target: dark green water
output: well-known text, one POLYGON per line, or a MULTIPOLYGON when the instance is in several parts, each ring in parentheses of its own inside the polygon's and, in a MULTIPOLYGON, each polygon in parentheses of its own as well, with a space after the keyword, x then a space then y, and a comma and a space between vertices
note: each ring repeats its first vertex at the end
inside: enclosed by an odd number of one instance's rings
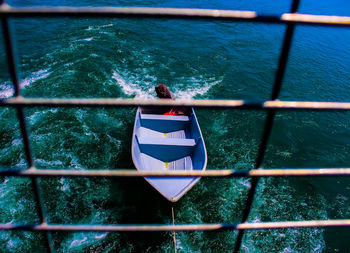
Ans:
MULTIPOLYGON (((177 98, 198 99, 269 99, 285 27, 281 25, 219 22, 117 19, 62 19, 15 19, 12 23, 15 33, 22 92, 25 97, 72 97, 155 98, 154 86, 160 83, 168 85, 177 98)), ((249 179, 203 179, 178 202, 173 205, 167 201, 143 179, 111 179, 60 178, 40 180, 49 223, 76 224, 171 223, 171 206, 175 208, 176 223, 232 223, 240 221, 249 185, 249 179)), ((43 168, 92 169, 134 168, 131 159, 130 148, 135 109, 65 109, 33 108, 25 110, 36 167, 43 168)), ((342 28, 335 29, 297 26, 280 99, 323 101, 349 101, 350 30, 342 28)), ((263 165, 268 168, 349 167, 350 158, 349 112, 278 112, 263 165)), ((350 216, 350 194, 349 178, 265 178, 260 181, 249 221, 269 221, 327 219, 344 219, 350 216)), ((208 153, 208 168, 252 169, 257 154, 265 113, 260 111, 196 110, 206 144, 208 153)), ((349 229, 287 229, 246 232, 241 252, 350 252, 347 239, 350 235, 349 229)), ((172 233, 53 233, 52 237, 57 252, 174 252, 172 233)), ((24 178, 1 177, 0 182, 0 223, 38 222, 30 181, 24 178)), ((183 1, 104 1, 98 4, 85 0, 72 2, 68 1, 31 1, 26 4, 41 5, 83 5, 152 6, 248 9, 267 14, 277 14, 289 10, 289 1, 274 2, 242 1, 231 3, 224 1, 194 3, 183 1)), ((25 168, 26 164, 15 110, 0 108, 0 167, 5 168, 25 168)), ((236 232, 195 232, 177 233, 178 252, 232 252, 236 232)), ((42 234, 27 232, 0 232, 0 252, 43 252, 42 234)), ((301 12, 320 14, 350 15, 349 2, 338 0, 331 3, 310 1, 301 4, 301 12)), ((12 89, 7 70, 4 49, 0 46, 0 90, 1 97, 11 97, 12 89)), ((15 5, 24 5, 19 1, 8 1, 15 5)))

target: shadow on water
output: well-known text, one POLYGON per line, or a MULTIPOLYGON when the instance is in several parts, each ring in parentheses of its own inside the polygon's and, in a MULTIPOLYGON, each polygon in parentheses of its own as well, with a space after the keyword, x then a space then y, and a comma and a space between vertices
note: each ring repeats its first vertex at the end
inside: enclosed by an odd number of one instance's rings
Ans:
MULTIPOLYGON (((118 223, 125 224, 162 224, 171 222, 171 211, 172 203, 168 201, 164 198, 150 185, 142 178, 135 178, 131 179, 113 180, 111 189, 112 193, 111 200, 115 208, 119 209, 118 216, 118 223)), ((140 232, 128 232, 120 234, 120 243, 132 243, 134 248, 139 250, 143 250, 155 245, 162 245, 166 239, 170 237, 170 233, 140 232)))
MULTIPOLYGON (((119 178, 115 179, 111 179, 110 194, 109 202, 107 207, 115 211, 116 216, 112 215, 114 223, 123 224, 158 224, 171 223, 171 208, 173 204, 160 195, 144 178, 119 178)), ((118 240, 113 245, 114 250, 141 252, 151 248, 154 249, 155 245, 163 245, 170 237, 170 233, 164 232, 124 232, 120 233, 112 234, 109 236, 114 238, 117 234, 118 240)), ((125 134, 130 137, 125 139, 118 161, 116 161, 111 165, 116 168, 134 168, 131 158, 131 139, 133 128, 133 121, 128 121, 125 134)))

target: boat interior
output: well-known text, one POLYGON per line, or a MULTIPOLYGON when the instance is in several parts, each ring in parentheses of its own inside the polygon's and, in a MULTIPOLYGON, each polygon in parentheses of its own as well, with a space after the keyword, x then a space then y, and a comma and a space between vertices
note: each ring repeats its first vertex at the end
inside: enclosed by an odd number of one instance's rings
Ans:
POLYGON ((136 135, 141 159, 142 167, 146 170, 157 170, 161 169, 168 170, 193 170, 193 165, 191 156, 194 151, 198 141, 199 141, 200 135, 191 130, 191 123, 192 115, 186 116, 179 116, 163 115, 161 110, 154 111, 141 109, 139 112, 139 119, 136 123, 136 135))
MULTIPOLYGON (((156 171, 179 170, 202 170, 206 165, 206 152, 198 124, 192 109, 187 115, 183 116, 162 115, 168 110, 156 110, 139 108, 137 112, 134 131, 135 135, 132 152, 135 165, 140 170, 156 171)), ((200 178, 190 177, 188 178, 146 178, 157 189, 164 195, 173 197, 180 194, 183 190, 195 183, 200 178), (176 179, 176 186, 173 187, 168 184, 175 181, 176 179)))

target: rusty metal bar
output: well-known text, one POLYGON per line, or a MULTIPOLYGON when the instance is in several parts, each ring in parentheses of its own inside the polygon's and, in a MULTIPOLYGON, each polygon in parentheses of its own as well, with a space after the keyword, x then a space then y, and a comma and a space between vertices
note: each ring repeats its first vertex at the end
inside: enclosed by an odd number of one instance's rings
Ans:
POLYGON ((195 177, 270 177, 293 176, 350 176, 350 168, 317 168, 313 169, 311 168, 289 169, 263 169, 263 168, 256 170, 212 170, 214 169, 203 171, 140 171, 128 169, 108 170, 82 170, 52 169, 37 169, 33 167, 27 170, 14 170, 8 169, 4 170, 0 170, 0 176, 13 176, 28 177, 32 176, 41 177, 190 177, 188 176, 195 177))
POLYGON ((19 106, 28 107, 87 107, 134 107, 139 106, 148 107, 177 106, 183 106, 199 108, 207 108, 224 109, 228 108, 233 109, 264 109, 293 110, 350 110, 350 102, 340 102, 296 101, 282 101, 278 100, 258 101, 234 100, 155 100, 120 99, 112 98, 79 98, 81 99, 59 98, 52 99, 46 98, 32 98, 14 97, 12 98, 4 99, 0 101, 0 106, 13 107, 19 106))
POLYGON ((16 230, 39 231, 79 231, 112 232, 127 232, 136 231, 141 232, 180 231, 203 231, 226 230, 246 230, 269 229, 296 228, 325 227, 350 227, 350 219, 344 219, 342 220, 322 220, 300 221, 269 222, 250 223, 230 224, 214 223, 216 224, 182 224, 178 225, 148 224, 139 224, 135 225, 127 224, 106 225, 108 224, 100 225, 77 225, 31 224, 22 225, 10 224, 0 224, 0 230, 16 230))
POLYGON ((253 22, 259 22, 279 24, 286 24, 291 23, 307 25, 347 26, 350 26, 350 17, 346 16, 335 16, 317 15, 285 13, 280 16, 276 15, 272 16, 263 15, 259 15, 254 11, 228 10, 204 9, 169 8, 134 7, 66 7, 62 6, 42 7, 12 7, 3 3, 0 7, 0 16, 11 17, 104 17, 153 18, 184 19, 221 20, 242 21, 253 22))

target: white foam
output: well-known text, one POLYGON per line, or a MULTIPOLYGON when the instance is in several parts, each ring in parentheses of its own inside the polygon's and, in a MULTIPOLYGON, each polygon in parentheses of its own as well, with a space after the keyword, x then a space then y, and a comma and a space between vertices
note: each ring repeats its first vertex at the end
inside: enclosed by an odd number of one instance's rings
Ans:
POLYGON ((251 220, 251 223, 258 223, 262 221, 258 218, 254 218, 256 219, 251 220))
POLYGON ((0 98, 8 98, 12 96, 14 92, 14 90, 12 86, 9 82, 5 82, 5 84, 0 85, 0 98))
POLYGON ((34 72, 28 77, 20 81, 20 84, 21 88, 22 88, 31 84, 39 80, 43 79, 47 77, 52 73, 45 69, 43 71, 41 68, 41 70, 34 72))
POLYGON ((85 241, 86 242, 87 241, 87 237, 85 236, 81 237, 83 238, 76 239, 72 241, 69 247, 70 248, 71 248, 83 245, 85 241))
POLYGON ((286 247, 283 251, 283 253, 287 253, 296 252, 294 250, 289 247, 286 247))
POLYGON ((88 38, 82 39, 84 41, 89 41, 93 40, 93 37, 88 38))
POLYGON ((242 178, 239 180, 240 184, 241 184, 247 187, 248 188, 252 187, 251 186, 251 185, 250 181, 246 178, 242 178))
POLYGON ((21 158, 21 160, 14 166, 17 167, 27 167, 27 163, 25 159, 21 158))
POLYGON ((68 249, 76 248, 78 247, 91 245, 96 243, 96 241, 98 241, 104 238, 105 238, 108 233, 106 232, 102 233, 88 233, 90 234, 82 233, 76 234, 73 236, 73 240, 69 245, 68 249))
MULTIPOLYGON (((89 59, 88 57, 82 57, 84 58, 80 58, 74 61, 65 63, 63 66, 68 67, 69 67, 80 62, 82 62, 89 59)), ((75 73, 75 70, 67 70, 67 72, 72 74, 75 73)))
POLYGON ((77 170, 81 170, 84 169, 84 166, 79 163, 79 159, 73 155, 71 154, 66 155, 70 158, 71 158, 70 166, 75 169, 77 170))
POLYGON ((23 142, 22 139, 14 139, 11 144, 13 146, 17 146, 22 145, 23 142))
POLYGON ((9 192, 10 194, 10 191, 9 186, 8 188, 6 184, 8 181, 5 183, 5 182, 1 184, 0 185, 0 198, 4 198, 9 192))
POLYGON ((87 26, 89 27, 84 30, 102 29, 100 28, 110 27, 114 25, 112 24, 104 24, 106 25, 94 26, 87 26))
POLYGON ((106 232, 98 235, 95 235, 95 239, 102 239, 109 233, 106 232))
POLYGON ((143 87, 138 83, 134 83, 130 82, 125 79, 119 74, 115 71, 114 70, 112 77, 112 78, 116 80, 118 84, 126 95, 135 96, 135 98, 142 99, 153 99, 155 98, 153 94, 151 92, 155 91, 154 90, 154 87, 148 88, 146 90, 141 88, 143 87))
POLYGON ((60 180, 60 184, 61 184, 60 190, 64 192, 70 192, 70 186, 68 182, 67 183, 65 178, 61 178, 60 180))
POLYGON ((57 160, 55 161, 49 161, 42 159, 35 159, 35 161, 39 166, 40 167, 45 167, 43 168, 49 167, 47 168, 54 167, 62 167, 63 165, 62 161, 57 160))
MULTIPOLYGON (((49 76, 52 72, 50 72, 46 69, 42 70, 42 69, 35 72, 33 72, 27 77, 21 80, 20 81, 20 88, 23 88, 37 81, 45 78, 49 76)), ((6 83, 0 84, 0 98, 8 98, 12 96, 14 92, 14 89, 12 83, 9 81, 4 82, 6 83)))
POLYGON ((177 86, 183 86, 183 85, 188 83, 189 87, 184 90, 178 90, 174 92, 174 94, 175 98, 186 99, 191 99, 198 95, 203 95, 209 91, 212 87, 216 85, 222 81, 222 79, 217 80, 213 78, 206 78, 202 76, 197 77, 199 78, 191 78, 187 80, 185 79, 182 80, 183 83, 182 83, 177 86))
POLYGON ((40 122, 42 118, 47 112, 46 111, 42 112, 44 111, 38 111, 29 116, 29 119, 32 125, 33 123, 33 125, 36 124, 38 122, 40 122))
POLYGON ((99 33, 104 34, 114 36, 114 34, 110 32, 103 31, 99 33))
POLYGON ((113 24, 104 24, 106 25, 96 26, 98 28, 102 28, 109 27, 113 26, 113 24))
POLYGON ((13 252, 12 249, 16 249, 17 248, 22 244, 22 240, 21 240, 17 237, 13 239, 10 239, 6 244, 8 250, 10 250, 10 252, 13 252))
MULTIPOLYGON (((216 85, 222 81, 222 79, 210 78, 206 78, 202 76, 197 76, 199 77, 183 78, 177 81, 179 83, 174 87, 170 87, 171 92, 173 93, 176 99, 180 99, 187 100, 192 99, 198 95, 203 95, 209 91, 212 87, 216 85)), ((146 74, 142 77, 142 81, 129 81, 116 71, 114 71, 112 77, 112 78, 116 80, 118 84, 126 95, 134 96, 138 99, 155 99, 155 94, 154 87, 157 83, 157 77, 146 74)), ((138 78, 133 76, 133 79, 138 78)))
POLYGON ((69 63, 65 63, 64 66, 67 67, 71 66, 75 63, 73 62, 67 62, 69 63))
POLYGON ((5 240, 7 241, 10 235, 10 232, 6 231, 8 232, 1 232, 0 235, 0 240, 6 241, 5 240))

